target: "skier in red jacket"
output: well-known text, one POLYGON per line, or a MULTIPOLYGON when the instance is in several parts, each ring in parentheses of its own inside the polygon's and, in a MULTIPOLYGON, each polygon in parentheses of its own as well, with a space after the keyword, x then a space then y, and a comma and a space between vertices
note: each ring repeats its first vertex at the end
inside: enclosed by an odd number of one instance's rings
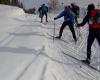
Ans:
POLYGON ((96 38, 99 44, 100 47, 100 13, 98 16, 99 17, 97 21, 96 19, 97 17, 96 18, 97 14, 94 4, 89 4, 87 10, 88 10, 87 14, 84 18, 82 22, 83 23, 78 24, 78 27, 83 26, 87 23, 89 24, 89 33, 87 41, 87 56, 86 60, 81 60, 84 62, 88 64, 90 64, 91 56, 91 47, 95 39, 96 38))

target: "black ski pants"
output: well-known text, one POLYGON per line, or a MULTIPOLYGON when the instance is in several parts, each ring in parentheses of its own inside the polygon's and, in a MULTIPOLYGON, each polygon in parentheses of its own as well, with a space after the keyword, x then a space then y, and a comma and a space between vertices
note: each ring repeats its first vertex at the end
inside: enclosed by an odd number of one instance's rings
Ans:
POLYGON ((61 37, 64 29, 68 24, 70 30, 72 33, 73 38, 76 42, 76 37, 74 27, 74 23, 70 21, 67 21, 63 22, 63 23, 60 29, 59 33, 59 37, 61 37))
POLYGON ((46 18, 46 22, 48 22, 47 17, 47 12, 43 13, 42 12, 41 18, 41 22, 43 21, 43 17, 45 14, 46 18))
POLYGON ((96 38, 99 44, 100 47, 100 29, 94 29, 90 27, 89 28, 89 33, 87 43, 87 59, 91 59, 91 47, 95 39, 96 38))

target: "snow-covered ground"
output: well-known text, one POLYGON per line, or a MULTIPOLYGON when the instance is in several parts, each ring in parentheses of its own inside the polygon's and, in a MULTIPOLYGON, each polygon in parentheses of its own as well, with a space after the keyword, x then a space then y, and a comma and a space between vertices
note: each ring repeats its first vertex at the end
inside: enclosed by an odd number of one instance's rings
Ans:
MULTIPOLYGON (((48 16, 49 22, 47 23, 40 23, 40 19, 39 19, 38 15, 33 15, 25 14, 22 9, 8 6, 0 5, 0 80, 100 80, 100 73, 93 69, 85 65, 80 64, 78 61, 73 58, 68 56, 69 55, 75 57, 79 59, 85 59, 86 57, 86 44, 88 32, 88 28, 86 24, 85 27, 80 29, 81 30, 77 29, 76 30, 77 37, 79 33, 79 31, 81 36, 78 37, 78 40, 77 44, 74 43, 73 40, 72 36, 68 28, 69 27, 66 27, 63 33, 62 40, 56 40, 56 38, 53 42, 53 38, 48 35, 48 34, 53 35, 54 28, 54 24, 53 17, 56 15, 50 14, 49 13, 49 18, 48 16), (80 65, 82 65, 82 68, 80 68, 80 65)), ((95 67, 96 69, 100 69, 100 49, 98 44, 97 41, 95 41, 92 47, 92 58, 91 65, 95 67)), ((55 29, 56 27, 55 35, 58 35, 59 30, 62 22, 63 22, 62 19, 58 19, 60 20, 55 21, 55 29)))

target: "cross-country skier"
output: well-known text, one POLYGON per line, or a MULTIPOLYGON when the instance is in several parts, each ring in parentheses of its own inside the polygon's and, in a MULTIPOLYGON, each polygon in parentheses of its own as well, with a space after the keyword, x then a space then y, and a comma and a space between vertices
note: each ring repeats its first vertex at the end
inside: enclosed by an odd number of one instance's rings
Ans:
POLYGON ((60 39, 62 35, 62 33, 65 27, 68 25, 70 30, 72 33, 73 38, 75 41, 76 42, 77 41, 74 28, 74 24, 76 15, 73 13, 70 7, 71 6, 66 6, 64 10, 56 17, 54 17, 54 21, 55 20, 59 18, 64 17, 64 21, 61 27, 59 32, 59 36, 55 37, 59 39, 60 39))
POLYGON ((42 4, 40 8, 38 10, 40 15, 38 16, 41 18, 41 22, 43 21, 43 17, 45 14, 46 18, 46 22, 48 22, 47 17, 48 7, 44 4, 42 4))
POLYGON ((96 10, 94 4, 89 4, 87 8, 87 12, 88 11, 86 16, 84 18, 82 22, 83 23, 78 24, 79 28, 80 26, 84 26, 87 22, 89 25, 89 33, 87 41, 87 56, 86 60, 81 60, 84 62, 90 64, 91 56, 91 47, 95 39, 96 38, 100 46, 100 9, 98 15, 97 14, 97 8, 96 10))

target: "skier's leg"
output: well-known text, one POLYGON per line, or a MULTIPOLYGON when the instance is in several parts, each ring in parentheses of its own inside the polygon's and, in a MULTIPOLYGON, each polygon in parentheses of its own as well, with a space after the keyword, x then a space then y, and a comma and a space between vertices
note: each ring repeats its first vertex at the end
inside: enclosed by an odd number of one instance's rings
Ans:
POLYGON ((43 18, 44 14, 41 14, 41 24, 43 22, 43 18))
POLYGON ((95 32, 91 29, 90 28, 89 33, 87 43, 87 59, 91 60, 91 47, 93 43, 96 36, 95 37, 95 32))
POLYGON ((67 22, 63 22, 63 23, 60 29, 59 34, 59 38, 61 38, 63 31, 64 27, 65 28, 67 24, 67 22))
POLYGON ((100 29, 98 29, 96 33, 96 37, 100 47, 100 29))
POLYGON ((89 28, 89 33, 87 41, 87 56, 86 60, 81 60, 84 62, 88 64, 90 64, 91 56, 91 47, 95 39, 96 35, 95 36, 95 31, 91 28, 89 28))
POLYGON ((48 22, 47 18, 48 20, 47 11, 45 14, 46 18, 46 22, 48 22))
POLYGON ((74 24, 71 22, 70 21, 68 25, 69 27, 69 28, 72 33, 73 38, 75 41, 76 42, 77 41, 75 32, 74 28, 74 24))
POLYGON ((76 24, 78 24, 78 17, 76 15, 75 20, 76 24))

